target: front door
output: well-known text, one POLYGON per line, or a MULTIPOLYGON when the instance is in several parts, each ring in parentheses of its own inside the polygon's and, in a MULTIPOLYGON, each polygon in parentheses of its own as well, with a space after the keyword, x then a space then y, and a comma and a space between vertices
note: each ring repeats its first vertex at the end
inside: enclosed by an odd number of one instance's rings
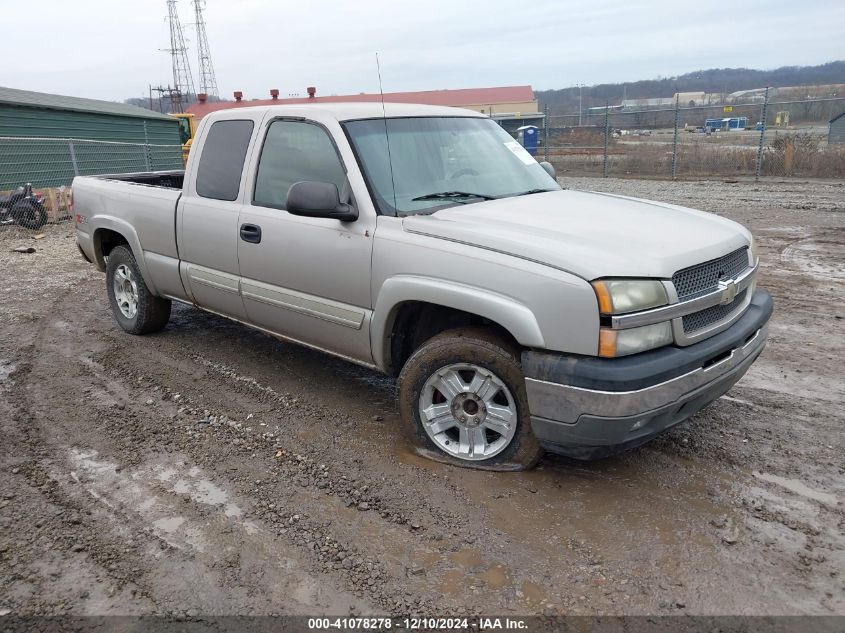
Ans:
POLYGON ((241 208, 239 226, 260 233, 260 241, 241 239, 238 244, 242 295, 248 319, 257 326, 310 345, 331 350, 360 361, 372 363, 369 328, 371 314, 370 281, 374 218, 361 216, 354 222, 294 216, 285 211, 287 191, 297 181, 316 181, 336 184, 343 202, 353 202, 345 167, 329 134, 317 123, 300 120, 275 119, 268 121, 255 178, 253 195, 241 208))

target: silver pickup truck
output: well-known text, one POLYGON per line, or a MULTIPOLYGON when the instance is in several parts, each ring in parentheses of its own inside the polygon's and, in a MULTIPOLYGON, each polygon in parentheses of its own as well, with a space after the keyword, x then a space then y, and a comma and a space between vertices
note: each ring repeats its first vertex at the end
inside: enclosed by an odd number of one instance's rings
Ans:
POLYGON ((73 188, 78 245, 83 256, 106 273, 106 290, 116 321, 127 333, 146 334, 166 327, 173 299, 397 377, 402 422, 432 455, 457 464, 499 469, 530 468, 546 450, 586 460, 640 444, 696 413, 739 380, 764 347, 773 301, 755 282, 758 264, 753 238, 744 227, 718 216, 672 205, 605 194, 562 190, 549 164, 540 164, 491 119, 472 111, 416 105, 357 103, 239 108, 214 113, 202 119, 185 171, 75 178, 73 188))

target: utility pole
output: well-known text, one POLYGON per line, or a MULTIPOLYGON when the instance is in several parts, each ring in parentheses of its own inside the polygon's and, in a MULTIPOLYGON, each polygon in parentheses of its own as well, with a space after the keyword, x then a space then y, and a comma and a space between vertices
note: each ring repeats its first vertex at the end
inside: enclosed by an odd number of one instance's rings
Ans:
MULTIPOLYGON (((175 89, 179 94, 179 109, 175 111, 180 113, 182 104, 182 97, 184 97, 185 105, 189 105, 196 95, 190 66, 188 61, 186 44, 176 7, 176 0, 167 0, 168 12, 168 18, 170 29, 170 48, 165 50, 172 56, 172 70, 175 89)), ((171 102, 173 96, 171 92, 171 102)))
POLYGON ((549 158, 549 119, 550 109, 548 104, 546 104, 544 110, 544 160, 548 162, 549 158))
POLYGON ((677 161, 678 141, 679 119, 680 112, 679 105, 679 94, 676 90, 675 101, 674 124, 672 159, 671 165, 672 179, 673 180, 677 179, 677 161))
POLYGON ((609 101, 607 99, 605 109, 604 134, 603 161, 603 177, 608 178, 608 149, 610 132, 609 117, 609 101))
POLYGON ((759 181, 761 171, 764 145, 764 140, 766 129, 767 114, 769 95, 769 87, 766 87, 764 97, 764 101, 762 106, 761 119, 761 125, 755 169, 755 181, 759 181))
POLYGON ((167 87, 161 86, 150 87, 150 93, 154 92, 158 93, 159 109, 160 112, 164 113, 163 109, 160 105, 165 94, 170 102, 170 108, 171 112, 176 113, 182 112, 182 93, 169 85, 167 87))
POLYGON ((195 25, 197 36, 199 87, 200 91, 208 95, 219 95, 215 73, 211 58, 203 14, 203 9, 205 5, 205 0, 193 0, 195 12, 195 25))
POLYGON ((583 84, 579 83, 577 85, 579 89, 579 118, 578 127, 582 126, 582 92, 583 84))

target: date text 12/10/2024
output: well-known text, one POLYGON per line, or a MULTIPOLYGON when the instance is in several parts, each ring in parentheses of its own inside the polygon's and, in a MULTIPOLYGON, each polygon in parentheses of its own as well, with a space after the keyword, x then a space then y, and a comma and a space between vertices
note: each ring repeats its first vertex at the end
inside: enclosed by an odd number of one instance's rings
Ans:
POLYGON ((375 631, 395 629, 410 630, 471 630, 484 631, 507 630, 528 630, 528 625, 525 619, 518 618, 480 617, 469 618, 463 617, 405 617, 401 618, 381 617, 342 617, 338 618, 308 618, 308 630, 371 630, 375 631))

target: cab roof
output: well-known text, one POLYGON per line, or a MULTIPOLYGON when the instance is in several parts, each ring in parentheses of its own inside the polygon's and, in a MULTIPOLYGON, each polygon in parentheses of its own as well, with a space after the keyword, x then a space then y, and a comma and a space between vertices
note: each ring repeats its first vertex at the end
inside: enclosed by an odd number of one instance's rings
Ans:
POLYGON ((434 106, 418 104, 388 103, 375 102, 333 103, 320 102, 315 104, 258 106, 244 107, 216 111, 204 117, 214 120, 223 119, 237 119, 244 116, 246 112, 271 112, 276 116, 300 116, 307 117, 318 113, 342 121, 361 119, 415 117, 465 117, 488 118, 487 116, 473 110, 444 106, 434 106))

